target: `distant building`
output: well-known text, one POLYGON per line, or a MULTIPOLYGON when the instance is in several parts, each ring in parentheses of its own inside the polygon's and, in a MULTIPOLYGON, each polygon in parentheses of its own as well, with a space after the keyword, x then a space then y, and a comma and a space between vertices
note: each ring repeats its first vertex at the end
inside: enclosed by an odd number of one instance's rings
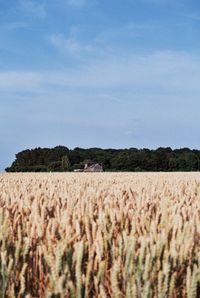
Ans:
POLYGON ((75 169, 74 172, 103 172, 103 168, 102 165, 101 165, 98 163, 94 164, 91 165, 85 164, 84 169, 75 169))
POLYGON ((102 165, 101 165, 97 163, 95 164, 93 164, 89 166, 86 164, 85 165, 84 170, 82 171, 87 172, 103 172, 103 168, 102 165))

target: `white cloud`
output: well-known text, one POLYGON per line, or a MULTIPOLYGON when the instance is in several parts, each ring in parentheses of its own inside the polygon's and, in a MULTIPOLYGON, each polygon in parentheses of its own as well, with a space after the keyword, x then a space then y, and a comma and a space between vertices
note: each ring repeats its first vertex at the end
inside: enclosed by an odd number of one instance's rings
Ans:
POLYGON ((71 26, 69 29, 69 33, 65 35, 66 34, 59 33, 55 33, 48 36, 47 39, 50 43, 52 45, 60 51, 64 53, 72 55, 77 57, 78 58, 88 58, 89 55, 94 57, 104 57, 109 54, 109 49, 106 45, 107 41, 100 37, 94 38, 90 38, 90 40, 88 41, 83 40, 83 36, 87 35, 88 26, 83 27, 85 26, 74 25, 76 26, 71 26))
POLYGON ((38 3, 37 1, 33 0, 20 0, 19 3, 19 7, 22 12, 28 15, 33 15, 34 17, 41 18, 45 18, 47 14, 46 7, 45 3, 41 1, 38 3))
POLYGON ((89 41, 85 41, 83 37, 87 37, 87 32, 88 28, 83 26, 76 25, 69 28, 69 34, 56 33, 52 34, 47 37, 48 41, 56 48, 60 51, 67 54, 73 55, 79 58, 88 58, 88 55, 98 58, 105 58, 109 56, 122 55, 126 55, 130 57, 130 51, 132 51, 132 47, 129 43, 130 39, 134 40, 136 38, 152 34, 154 36, 154 31, 159 29, 159 35, 163 28, 171 26, 181 26, 177 23, 171 24, 162 24, 158 22, 140 23, 129 22, 121 25, 112 27, 101 32, 95 36, 90 37, 89 41), (127 42, 128 47, 126 50, 123 45, 123 44, 127 42))
POLYGON ((162 51, 164 52, 157 52, 150 55, 135 55, 111 57, 91 63, 75 72, 73 71, 68 76, 58 74, 57 78, 59 83, 73 86, 109 88, 113 87, 118 88, 124 87, 134 89, 140 89, 144 88, 144 90, 153 89, 161 90, 167 92, 176 92, 184 90, 196 91, 200 91, 199 79, 200 75, 200 60, 184 53, 162 51))
POLYGON ((72 36, 66 37, 62 34, 51 34, 53 35, 49 36, 49 40, 51 44, 61 51, 66 52, 72 55, 80 55, 89 54, 93 52, 94 51, 94 47, 90 44, 84 44, 79 42, 76 38, 72 36))
MULTIPOLYGON (((148 94, 149 96, 153 94, 158 94, 164 97, 168 94, 177 95, 189 94, 200 93, 200 87, 199 83, 200 73, 200 59, 182 52, 174 52, 165 51, 154 53, 150 55, 136 55, 109 57, 103 60, 87 60, 87 64, 80 65, 79 69, 69 69, 65 72, 56 71, 42 72, 0 72, 0 89, 11 91, 19 90, 44 91, 54 87, 71 88, 76 90, 78 88, 88 88, 92 89, 96 88, 102 90, 98 94, 99 100, 100 98, 117 101, 121 99, 117 95, 108 93, 106 90, 115 90, 115 93, 122 89, 130 94, 148 94)), ((80 51, 79 45, 66 43, 71 46, 71 50, 80 51)))

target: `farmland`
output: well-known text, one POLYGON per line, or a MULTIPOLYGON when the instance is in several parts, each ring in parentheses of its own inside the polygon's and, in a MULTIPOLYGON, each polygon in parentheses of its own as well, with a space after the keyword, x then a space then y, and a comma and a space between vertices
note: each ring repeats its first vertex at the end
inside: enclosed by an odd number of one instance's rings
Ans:
POLYGON ((55 298, 74 297, 112 297, 116 298, 149 297, 200 297, 200 174, 196 173, 67 173, 24 174, 0 174, 0 297, 50 297, 55 298))

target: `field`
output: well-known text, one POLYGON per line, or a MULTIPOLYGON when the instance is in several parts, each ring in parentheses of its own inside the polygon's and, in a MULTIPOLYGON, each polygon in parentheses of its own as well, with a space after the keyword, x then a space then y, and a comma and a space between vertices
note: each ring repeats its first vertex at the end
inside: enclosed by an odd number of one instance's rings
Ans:
POLYGON ((0 174, 0 297, 50 297, 54 298, 75 297, 97 297, 101 298, 112 297, 116 298, 153 297, 163 298, 170 297, 200 297, 200 174, 192 173, 76 173, 50 174, 0 174))

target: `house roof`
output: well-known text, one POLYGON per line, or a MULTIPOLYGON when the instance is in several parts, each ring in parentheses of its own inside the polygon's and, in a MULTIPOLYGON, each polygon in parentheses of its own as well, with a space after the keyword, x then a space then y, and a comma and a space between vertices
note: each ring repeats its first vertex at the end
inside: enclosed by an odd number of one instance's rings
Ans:
POLYGON ((101 165, 97 163, 95 164, 93 164, 89 166, 86 164, 85 165, 84 169, 75 169, 74 172, 102 172, 103 170, 103 169, 102 165, 101 165))
POLYGON ((102 171, 103 170, 102 166, 97 163, 98 164, 92 164, 91 166, 87 166, 84 170, 85 171, 102 171))

